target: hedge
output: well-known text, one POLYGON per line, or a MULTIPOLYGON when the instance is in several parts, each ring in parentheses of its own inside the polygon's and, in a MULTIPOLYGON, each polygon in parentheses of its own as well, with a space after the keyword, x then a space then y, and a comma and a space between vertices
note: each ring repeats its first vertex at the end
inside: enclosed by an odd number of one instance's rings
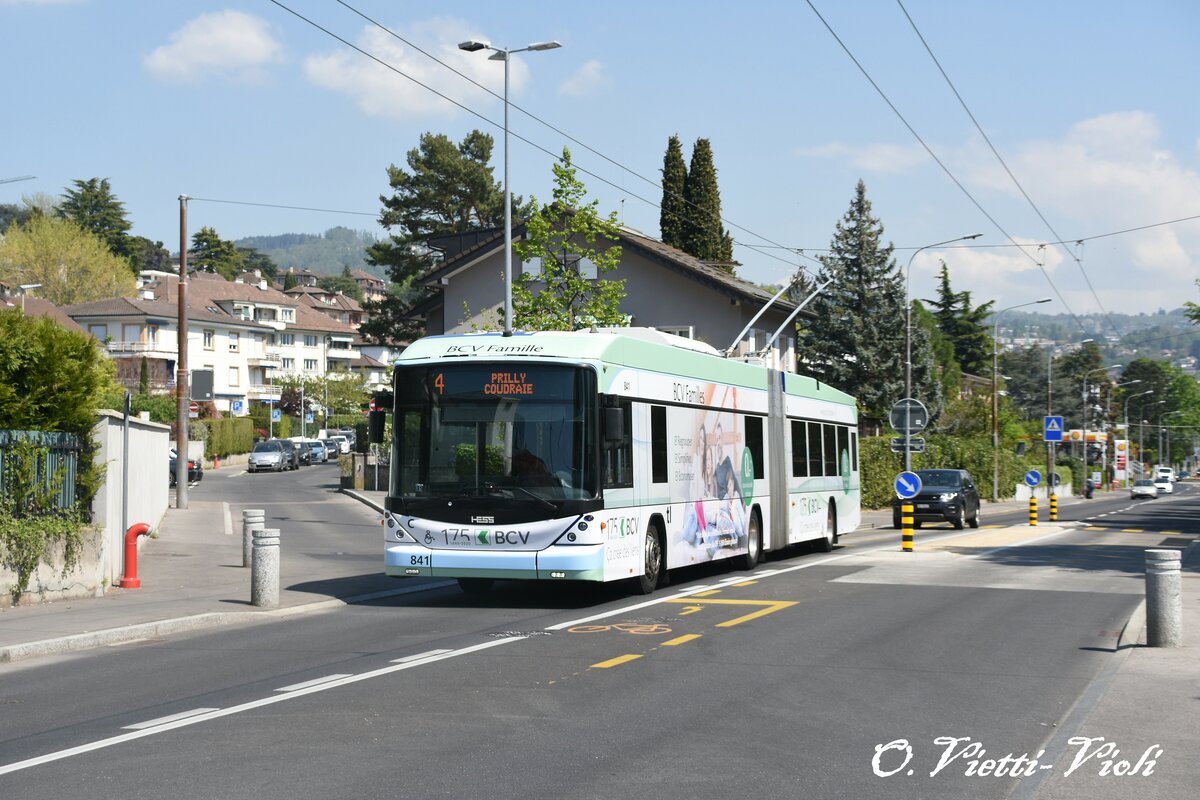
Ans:
POLYGON ((254 421, 249 417, 226 417, 207 420, 202 423, 208 427, 208 436, 205 442, 205 458, 215 457, 224 458, 230 455, 250 452, 253 447, 255 436, 254 421))

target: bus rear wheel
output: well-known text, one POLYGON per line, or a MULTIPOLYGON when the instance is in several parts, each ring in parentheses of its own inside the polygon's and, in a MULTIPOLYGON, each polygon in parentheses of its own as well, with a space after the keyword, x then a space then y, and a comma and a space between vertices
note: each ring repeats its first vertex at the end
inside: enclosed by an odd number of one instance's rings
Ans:
POLYGON ((646 530, 644 545, 644 573, 636 580, 639 592, 646 595, 653 593, 660 583, 664 569, 664 553, 662 543, 662 537, 655 524, 650 524, 646 530))
POLYGON ((762 524, 758 513, 755 509, 749 516, 747 531, 747 552, 739 557, 736 562, 738 568, 748 570, 752 569, 760 562, 762 555, 762 524))
POLYGON ((836 514, 834 505, 830 502, 825 520, 821 537, 816 543, 816 549, 820 552, 831 552, 835 543, 837 538, 836 529, 836 514))

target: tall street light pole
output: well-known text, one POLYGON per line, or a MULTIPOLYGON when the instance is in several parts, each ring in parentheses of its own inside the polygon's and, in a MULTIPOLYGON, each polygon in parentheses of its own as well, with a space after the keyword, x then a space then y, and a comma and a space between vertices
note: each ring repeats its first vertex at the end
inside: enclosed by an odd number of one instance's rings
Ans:
MULTIPOLYGON (((1053 342, 1048 348, 1047 389, 1047 416, 1053 416, 1052 391, 1052 372, 1054 352, 1053 342)), ((1056 460, 1055 455, 1055 442, 1048 442, 1047 453, 1047 474, 1050 485, 1050 494, 1056 494, 1055 485, 1052 481, 1052 477, 1055 473, 1056 460)), ((1066 348, 1093 342, 1093 338, 1086 338, 1074 343, 1067 343, 1066 348)))
POLYGON ((180 204, 180 254, 177 296, 178 305, 177 332, 176 391, 177 428, 176 463, 176 509, 188 509, 188 453, 190 406, 187 348, 188 339, 187 316, 188 305, 187 296, 187 201, 191 198, 181 194, 178 199, 180 204))
MULTIPOLYGON (((1142 392, 1130 395, 1126 397, 1124 405, 1124 419, 1126 436, 1130 437, 1128 410, 1130 400, 1135 398, 1154 394, 1155 389, 1149 389, 1142 392)), ((1132 460, 1127 456, 1126 475, 1126 487, 1128 488, 1132 471, 1132 460)), ((1140 444, 1139 440, 1139 461, 1141 457, 1140 444)))
MULTIPOLYGON (((961 241, 972 240, 981 237, 981 233, 960 237, 919 247, 910 255, 905 272, 905 311, 906 315, 905 334, 905 399, 912 398, 911 323, 911 267, 916 255, 925 250, 961 241)), ((904 471, 911 471, 911 452, 910 448, 911 430, 910 420, 906 419, 904 438, 904 471)))
POLYGON ((1088 480, 1089 455, 1088 430, 1087 424, 1090 401, 1087 376, 1093 373, 1104 372, 1122 367, 1121 363, 1086 371, 1083 375, 1082 419, 1083 429, 1083 469, 1085 480, 1088 480))
POLYGON ((494 47, 490 43, 481 41, 466 41, 458 44, 459 49, 468 52, 476 52, 487 49, 494 52, 488 59, 504 62, 504 123, 503 127, 504 139, 504 198, 505 218, 504 222, 505 234, 504 264, 505 284, 505 311, 504 336, 512 336, 512 241, 511 196, 509 176, 509 70, 510 56, 514 53, 549 50, 558 48, 562 46, 557 40, 531 44, 523 48, 511 49, 494 47))
POLYGON ((1170 432, 1163 424, 1163 420, 1172 415, 1181 414, 1186 413, 1182 410, 1177 410, 1163 413, 1160 417, 1159 436, 1160 442, 1160 450, 1159 457, 1160 465, 1170 467, 1172 463, 1170 451, 1170 432), (1164 432, 1166 444, 1165 448, 1162 448, 1164 432))
POLYGON ((1047 297, 1010 306, 1002 309, 994 313, 993 358, 992 427, 993 449, 993 469, 992 502, 998 502, 998 482, 999 478, 998 455, 999 450, 998 419, 998 330, 1000 316, 1007 311, 1034 304, 1042 304, 1050 302, 1052 298, 1047 297))

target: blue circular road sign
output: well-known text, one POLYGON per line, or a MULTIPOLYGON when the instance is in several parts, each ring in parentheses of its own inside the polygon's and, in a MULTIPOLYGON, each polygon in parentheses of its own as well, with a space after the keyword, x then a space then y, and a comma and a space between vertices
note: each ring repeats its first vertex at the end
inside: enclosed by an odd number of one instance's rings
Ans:
POLYGON ((1041 481, 1041 474, 1036 470, 1031 469, 1025 473, 1024 482, 1031 488, 1039 485, 1041 481))
POLYGON ((902 499, 909 499, 916 496, 920 492, 922 484, 920 478, 916 473, 909 471, 905 471, 896 476, 894 483, 894 487, 897 495, 902 499))

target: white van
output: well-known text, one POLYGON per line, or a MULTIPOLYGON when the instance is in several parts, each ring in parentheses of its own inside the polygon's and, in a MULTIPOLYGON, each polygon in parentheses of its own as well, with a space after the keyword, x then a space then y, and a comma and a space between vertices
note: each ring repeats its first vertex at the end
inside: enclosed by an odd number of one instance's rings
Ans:
POLYGON ((1162 466, 1156 466, 1154 476, 1156 479, 1160 477, 1165 477, 1174 483, 1177 479, 1173 468, 1162 466))

